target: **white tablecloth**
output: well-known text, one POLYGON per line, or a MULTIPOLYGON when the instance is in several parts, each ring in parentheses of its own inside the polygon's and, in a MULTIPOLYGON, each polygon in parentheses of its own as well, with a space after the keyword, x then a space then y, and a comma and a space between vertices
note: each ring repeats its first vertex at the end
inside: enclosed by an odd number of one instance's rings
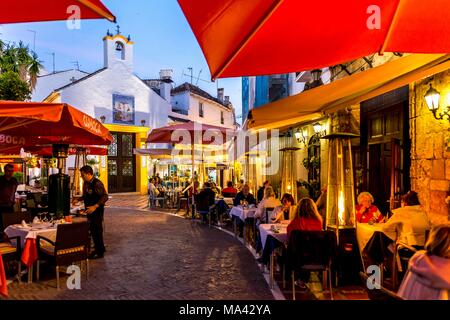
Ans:
POLYGON ((280 224, 260 224, 259 227, 262 245, 263 249, 264 249, 266 242, 268 236, 270 235, 279 241, 283 243, 288 240, 287 239, 287 229, 288 223, 284 223, 280 224), (271 230, 272 226, 278 230, 278 233, 276 233, 271 230))
POLYGON ((38 235, 43 236, 53 241, 57 240, 56 239, 56 233, 57 229, 56 226, 52 226, 48 223, 42 223, 38 224, 33 224, 32 227, 23 227, 20 225, 14 225, 8 226, 5 230, 6 235, 9 237, 15 237, 19 236, 20 238, 22 249, 26 239, 36 239, 38 235))
POLYGON ((257 208, 242 209, 244 208, 240 206, 236 206, 231 209, 230 214, 232 216, 234 216, 239 217, 244 223, 246 218, 250 218, 254 217, 257 208))

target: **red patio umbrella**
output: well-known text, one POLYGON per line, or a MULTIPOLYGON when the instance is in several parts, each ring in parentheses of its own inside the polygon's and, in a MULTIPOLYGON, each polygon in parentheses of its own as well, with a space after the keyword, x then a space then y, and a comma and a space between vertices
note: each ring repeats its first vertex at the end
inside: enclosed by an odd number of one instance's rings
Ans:
POLYGON ((255 1, 233 0, 178 0, 206 58, 213 78, 249 75, 277 74, 315 69, 337 64, 378 52, 435 53, 450 53, 450 22, 449 0, 343 0, 339 1, 331 0, 308 1, 302 0, 263 0, 255 1))
POLYGON ((110 144, 113 138, 109 132, 100 122, 86 114, 67 104, 38 103, 7 101, 0 101, 0 151, 11 153, 19 148, 26 146, 52 144, 106 145, 110 144))
POLYGON ((4 2, 0 11, 0 24, 27 22, 49 21, 73 19, 72 15, 75 13, 73 5, 78 7, 80 11, 80 19, 97 19, 104 18, 115 23, 116 18, 100 0, 16 0, 13 1, 4 1, 4 2))
MULTIPOLYGON (((234 130, 232 130, 222 127, 192 122, 186 122, 188 123, 175 124, 155 129, 151 131, 146 141, 148 143, 168 143, 189 145, 193 151, 197 148, 198 145, 201 150, 203 144, 213 144, 222 145, 232 138, 235 134, 234 130)), ((193 179, 195 156, 195 152, 191 152, 192 156, 192 177, 193 179)), ((192 203, 194 203, 194 193, 192 193, 192 203)))

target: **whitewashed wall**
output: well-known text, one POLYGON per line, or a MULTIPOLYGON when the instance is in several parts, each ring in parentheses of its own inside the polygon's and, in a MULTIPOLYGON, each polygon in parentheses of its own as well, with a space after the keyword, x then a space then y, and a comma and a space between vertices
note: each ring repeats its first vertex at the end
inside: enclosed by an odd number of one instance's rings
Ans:
POLYGON ((37 81, 36 86, 32 94, 32 101, 41 102, 51 94, 54 90, 64 86, 70 83, 73 78, 77 80, 84 77, 89 74, 84 72, 76 70, 69 70, 66 71, 50 74, 44 76, 40 76, 37 81))
POLYGON ((61 100, 75 106, 80 110, 98 119, 102 116, 106 117, 105 123, 113 123, 112 118, 113 94, 127 95, 135 97, 135 121, 134 125, 141 125, 141 120, 145 120, 147 125, 151 128, 160 127, 167 124, 167 118, 170 107, 169 103, 163 99, 138 78, 128 71, 128 66, 120 63, 116 63, 99 73, 72 86, 66 88, 61 91, 61 100))

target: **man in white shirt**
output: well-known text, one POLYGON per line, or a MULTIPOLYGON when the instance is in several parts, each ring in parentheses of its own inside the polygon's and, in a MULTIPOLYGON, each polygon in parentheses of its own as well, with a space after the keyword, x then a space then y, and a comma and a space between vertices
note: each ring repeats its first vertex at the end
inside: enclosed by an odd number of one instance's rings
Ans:
POLYGON ((396 239, 398 229, 398 240, 411 246, 424 246, 425 242, 425 231, 430 229, 430 222, 425 212, 420 208, 420 204, 417 193, 413 191, 410 191, 402 197, 402 207, 397 209, 393 210, 393 215, 387 222, 382 225, 382 230, 390 239, 396 239))

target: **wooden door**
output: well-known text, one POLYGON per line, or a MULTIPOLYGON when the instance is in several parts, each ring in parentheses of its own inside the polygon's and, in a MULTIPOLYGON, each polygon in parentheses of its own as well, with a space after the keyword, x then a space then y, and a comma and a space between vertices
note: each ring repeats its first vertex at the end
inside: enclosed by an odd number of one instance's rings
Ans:
POLYGON ((113 142, 108 148, 108 188, 109 193, 128 192, 136 192, 136 180, 135 176, 136 166, 135 155, 133 154, 133 150, 135 143, 135 136, 131 133, 126 133, 112 132, 113 142))
POLYGON ((391 144, 392 151, 391 164, 391 170, 390 201, 390 211, 396 208, 400 207, 400 201, 401 195, 404 190, 402 190, 402 186, 403 176, 404 173, 402 169, 402 152, 401 143, 399 139, 392 139, 391 144))
POLYGON ((408 97, 409 90, 407 86, 361 103, 361 153, 363 173, 362 182, 362 191, 369 191, 375 197, 375 203, 383 214, 399 206, 399 199, 401 194, 409 190, 410 186, 409 170, 410 166, 409 110, 408 97))

